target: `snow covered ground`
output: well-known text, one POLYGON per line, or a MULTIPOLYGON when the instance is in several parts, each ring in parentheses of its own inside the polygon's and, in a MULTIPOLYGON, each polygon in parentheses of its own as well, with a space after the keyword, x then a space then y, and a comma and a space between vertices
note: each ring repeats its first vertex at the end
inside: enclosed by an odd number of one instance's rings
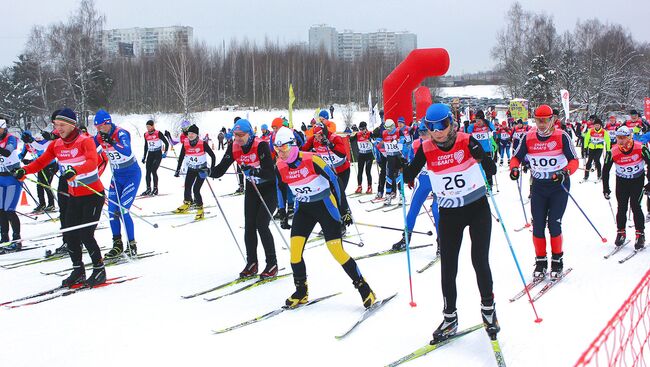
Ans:
MULTIPOLYGON (((413 273, 413 291, 417 307, 410 308, 406 253, 358 261, 362 273, 380 298, 399 291, 398 296, 343 341, 333 338, 349 327, 363 311, 359 295, 324 245, 305 251, 311 298, 339 292, 343 294, 304 309, 287 312, 269 320, 221 335, 213 335, 211 330, 227 327, 278 308, 295 289, 290 277, 213 302, 205 302, 202 297, 185 300, 180 297, 234 279, 245 264, 217 207, 206 209, 218 217, 175 229, 170 226, 190 219, 170 216, 146 218, 160 225, 158 230, 136 219, 136 236, 140 252, 161 251, 166 254, 107 268, 107 276, 141 276, 134 281, 84 292, 27 307, 0 310, 0 365, 5 366, 173 366, 250 366, 254 365, 383 366, 427 343, 441 319, 442 305, 439 264, 421 274, 413 273)), ((575 175, 570 192, 610 242, 603 244, 571 200, 564 216, 565 266, 575 269, 566 279, 535 304, 544 321, 536 325, 531 307, 524 299, 511 303, 507 300, 523 287, 500 224, 493 220, 491 257, 497 312, 502 329, 499 338, 508 366, 571 366, 628 295, 648 268, 648 253, 642 253, 622 266, 616 260, 631 252, 630 245, 609 261, 602 258, 611 248, 616 228, 599 183, 578 184, 575 175)), ((516 183, 509 180, 507 170, 502 168, 497 176, 499 191, 495 199, 525 276, 529 279, 535 259, 530 231, 513 232, 524 224, 516 183)), ((495 364, 487 335, 481 329, 407 365, 414 366, 491 366, 495 364)), ((0 269, 0 303, 59 285, 61 277, 39 273, 70 267, 68 258, 10 270, 0 269)), ((471 244, 467 235, 462 246, 458 279, 458 311, 461 329, 480 323, 480 301, 469 253, 471 244)), ((182 202, 183 178, 174 178, 171 171, 160 169, 160 192, 167 196, 136 200, 135 215, 174 209, 182 202)), ((388 248, 401 237, 399 232, 360 226, 365 247, 345 246, 352 257, 388 248)), ((371 205, 349 200, 358 221, 401 227, 403 222, 401 210, 366 212, 371 205)), ((243 246, 243 197, 219 197, 239 244, 243 246)), ((230 126, 235 112, 205 112, 195 119, 203 131, 214 137, 221 126, 230 126)), ((143 131, 147 116, 115 116, 115 121, 133 132, 137 155, 141 158, 142 140, 134 130, 143 131)), ((38 256, 60 244, 60 239, 44 241, 49 247, 0 256, 0 266, 38 256)), ((236 176, 227 174, 223 179, 209 181, 217 196, 236 190, 236 176)), ((23 237, 56 231, 59 225, 51 223, 33 225, 23 218, 23 237)), ((418 269, 434 258, 434 246, 412 251, 412 268, 418 269)), ((283 249, 280 236, 273 227, 279 264, 290 272, 289 253, 283 249)), ((249 117, 256 124, 267 123, 282 111, 251 113, 249 117)), ((110 247, 111 230, 102 228, 95 233, 100 245, 110 247)), ((418 218, 416 231, 434 230, 426 213, 418 218)), ((176 120, 170 116, 157 116, 158 129, 166 129, 176 120)), ((435 237, 413 235, 412 246, 435 242, 435 237)), ((207 184, 201 190, 206 205, 216 205, 207 184)), ((311 116, 314 111, 297 111, 296 122, 311 116)), ((162 164, 173 169, 177 161, 167 157, 162 164)), ((353 177, 346 192, 351 193, 357 186, 353 177)), ((365 114, 358 113, 354 120, 366 119, 365 114)), ((25 213, 32 208, 23 206, 19 209, 25 213)), ((260 245, 259 260, 265 259, 260 245)), ((102 179, 108 184, 110 171, 102 179)), ((288 240, 289 230, 281 234, 288 240)))

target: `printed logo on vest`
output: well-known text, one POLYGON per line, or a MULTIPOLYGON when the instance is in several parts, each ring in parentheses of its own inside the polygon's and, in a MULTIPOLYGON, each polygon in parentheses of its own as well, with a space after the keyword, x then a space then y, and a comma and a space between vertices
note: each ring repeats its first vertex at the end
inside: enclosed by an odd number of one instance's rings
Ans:
POLYGON ((459 164, 463 161, 464 157, 464 151, 462 150, 458 150, 460 151, 455 152, 453 156, 457 163, 459 164))

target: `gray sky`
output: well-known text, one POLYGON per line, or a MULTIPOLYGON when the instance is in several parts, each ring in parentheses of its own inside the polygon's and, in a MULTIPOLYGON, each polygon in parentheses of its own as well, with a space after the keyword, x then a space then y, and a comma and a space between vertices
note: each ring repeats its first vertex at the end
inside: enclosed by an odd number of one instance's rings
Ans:
MULTIPOLYGON (((212 45, 220 45, 223 39, 247 37, 251 40, 263 41, 265 36, 283 43, 308 40, 308 30, 311 25, 325 23, 333 26, 339 30, 350 29, 363 32, 374 31, 380 28, 396 31, 406 30, 418 35, 418 48, 441 47, 448 49, 451 59, 450 74, 485 70, 494 67, 489 52, 495 42, 496 34, 501 28, 512 0, 449 0, 371 1, 331 0, 314 2, 310 1, 262 0, 221 1, 217 0, 96 0, 96 6, 107 18, 106 28, 151 27, 155 26, 188 25, 194 27, 194 39, 212 45)), ((524 10, 543 12, 553 15, 558 33, 573 29, 578 20, 597 18, 604 22, 619 23, 626 27, 637 41, 650 42, 650 31, 647 18, 650 14, 650 1, 646 0, 520 0, 524 10)), ((78 0, 33 0, 29 1, 1 0, 4 5, 0 43, 3 47, 0 56, 0 66, 10 65, 22 51, 31 27, 35 25, 47 25, 67 18, 77 8, 78 0)))

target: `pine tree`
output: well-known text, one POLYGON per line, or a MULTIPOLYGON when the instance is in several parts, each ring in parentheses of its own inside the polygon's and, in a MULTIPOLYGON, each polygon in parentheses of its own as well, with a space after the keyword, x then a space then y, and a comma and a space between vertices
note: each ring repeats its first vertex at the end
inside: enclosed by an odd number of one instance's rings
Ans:
POLYGON ((536 105, 544 103, 551 103, 554 96, 555 73, 556 74, 555 70, 551 69, 548 64, 544 55, 538 55, 531 60, 531 68, 527 75, 528 78, 524 86, 525 93, 532 105, 536 105))

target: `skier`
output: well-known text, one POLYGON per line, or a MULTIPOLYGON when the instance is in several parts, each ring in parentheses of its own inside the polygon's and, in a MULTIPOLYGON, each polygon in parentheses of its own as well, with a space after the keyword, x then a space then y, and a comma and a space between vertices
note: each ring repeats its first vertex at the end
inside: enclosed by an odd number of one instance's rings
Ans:
POLYGON ((203 202, 200 192, 201 187, 206 177, 208 177, 215 163, 215 155, 208 145, 199 138, 199 129, 195 124, 188 126, 187 133, 187 139, 183 144, 180 154, 176 171, 173 177, 179 177, 182 163, 187 157, 187 170, 185 178, 184 195, 184 203, 173 212, 180 214, 188 212, 192 203, 192 192, 194 195, 194 201, 197 211, 195 216, 195 220, 200 220, 204 218, 203 202), (211 161, 210 165, 208 168, 206 155, 210 155, 211 161))
POLYGON ((224 175, 233 162, 237 162, 250 183, 246 185, 244 197, 244 213, 245 219, 244 236, 247 255, 247 264, 240 274, 242 278, 254 276, 258 271, 257 247, 259 234, 266 255, 266 266, 260 275, 261 279, 276 276, 278 271, 274 240, 269 227, 270 218, 264 203, 270 212, 274 211, 277 205, 277 201, 274 165, 269 144, 261 138, 255 136, 249 120, 240 119, 235 124, 232 130, 234 135, 232 144, 229 144, 224 155, 218 165, 211 170, 210 177, 218 178, 224 175), (262 204, 257 189, 264 200, 262 204))
POLYGON ((295 138, 291 130, 284 127, 277 132, 274 141, 274 148, 278 157, 276 172, 278 182, 289 187, 296 197, 295 213, 291 231, 290 249, 291 263, 296 291, 286 301, 287 307, 294 307, 308 302, 308 291, 306 267, 303 258, 303 253, 306 242, 317 222, 323 230, 327 247, 332 255, 352 280, 355 288, 359 291, 364 306, 368 308, 375 302, 376 296, 362 275, 355 261, 343 248, 340 229, 340 223, 341 219, 339 205, 341 201, 341 192, 338 178, 334 171, 319 155, 307 152, 301 152, 296 145, 295 138))
POLYGON ((359 132, 350 135, 350 144, 356 141, 358 149, 358 171, 357 176, 358 186, 354 193, 358 194, 362 194, 362 181, 364 169, 367 177, 367 187, 366 194, 372 194, 372 178, 371 171, 373 162, 373 158, 371 138, 371 134, 367 129, 367 124, 364 120, 359 123, 359 132))
POLYGON ((499 164, 501 167, 503 164, 503 159, 506 154, 508 158, 508 164, 510 163, 511 155, 510 151, 512 131, 507 125, 507 124, 504 120, 501 125, 496 132, 498 141, 500 159, 499 164))
POLYGON ((339 180, 339 186, 341 189, 340 199, 338 207, 340 208, 342 221, 341 228, 341 232, 345 232, 345 227, 352 224, 352 218, 345 193, 350 174, 350 164, 347 158, 346 151, 342 138, 334 133, 333 131, 329 131, 327 126, 322 123, 317 123, 313 129, 314 135, 306 141, 300 150, 309 151, 313 149, 318 156, 334 169, 339 180))
POLYGON ((384 123, 385 130, 382 133, 382 140, 381 144, 386 154, 386 196, 385 205, 390 205, 392 200, 394 200, 397 196, 397 179, 401 165, 401 153, 398 146, 398 142, 401 138, 401 134, 400 130, 396 129, 394 121, 391 119, 387 119, 384 123))
POLYGON ((272 135, 270 129, 269 131, 268 126, 267 124, 263 124, 260 126, 261 134, 260 138, 268 144, 270 148, 270 140, 272 135))
POLYGON ((536 263, 533 274, 535 278, 542 278, 546 276, 548 265, 545 234, 545 227, 548 222, 552 255, 550 279, 556 279, 561 276, 563 269, 563 244, 561 222, 567 204, 568 194, 562 186, 568 191, 570 187, 570 181, 569 176, 577 170, 578 166, 577 156, 572 142, 567 133, 554 127, 551 121, 552 111, 549 105, 540 105, 534 112, 536 128, 526 134, 511 160, 510 169, 510 176, 511 180, 517 180, 520 174, 519 169, 520 162, 528 159, 530 166, 532 180, 531 191, 531 206, 533 230, 533 243, 535 247, 536 263))
POLYGON ((633 213, 635 228, 635 249, 640 249, 644 247, 645 238, 644 231, 644 218, 640 203, 644 192, 650 192, 650 169, 645 173, 649 183, 644 186, 644 171, 646 166, 650 167, 650 152, 646 146, 632 139, 632 131, 626 126, 620 126, 616 132, 617 144, 605 156, 603 171, 603 194, 606 199, 610 200, 609 173, 612 165, 616 165, 616 196, 618 204, 618 209, 616 219, 618 232, 615 241, 616 246, 624 245, 626 237, 625 227, 627 220, 628 200, 633 213))
POLYGON ((146 123, 146 127, 147 131, 144 135, 144 140, 145 144, 144 149, 144 153, 142 163, 146 165, 146 173, 145 180, 147 188, 140 196, 153 196, 158 195, 158 178, 157 171, 163 158, 165 158, 169 149, 169 143, 162 132, 155 130, 154 121, 149 119, 146 123), (153 177, 153 191, 150 186, 152 175, 153 177), (163 151, 163 143, 165 147, 163 151))
POLYGON ((398 127, 400 131, 401 136, 400 140, 401 146, 401 152, 404 159, 409 163, 412 159, 414 154, 412 145, 413 143, 413 136, 412 131, 410 127, 406 125, 404 117, 398 117, 398 127))
POLYGON ((22 245, 21 241, 16 241, 21 239, 21 230, 20 221, 16 212, 16 207, 20 198, 23 188, 21 182, 11 175, 13 171, 20 168, 21 162, 18 156, 18 139, 8 132, 8 126, 9 120, 5 117, 0 117, 0 220, 0 240, 3 244, 9 242, 9 232, 10 226, 12 231, 12 241, 15 241, 8 246, 4 247, 4 251, 17 251, 21 249, 22 245))
POLYGON ((587 148, 588 159, 585 168, 585 174, 583 180, 584 183, 588 180, 589 174, 593 163, 595 163, 597 174, 597 180, 601 180, 601 164, 600 160, 604 148, 606 152, 610 152, 610 137, 608 132, 602 128, 602 121, 598 118, 594 118, 593 127, 586 132, 584 144, 587 148))
MULTIPOLYGON (((493 124, 485 119, 485 115, 482 110, 478 110, 475 115, 475 122, 468 127, 467 133, 472 135, 472 137, 480 143, 485 153, 491 157, 489 158, 493 158, 493 150, 491 134, 495 129, 493 124)), ((492 175, 488 175, 487 180, 491 188, 493 186, 492 175)))
POLYGON ((439 221, 438 225, 440 244, 442 281, 442 289, 444 300, 443 321, 433 333, 433 342, 441 342, 456 333, 458 326, 456 307, 457 292, 456 285, 456 277, 458 269, 458 258, 464 230, 468 225, 472 244, 471 255, 481 298, 481 314, 488 335, 493 339, 500 330, 495 311, 492 276, 489 263, 489 252, 492 221, 490 207, 487 200, 485 182, 481 169, 487 175, 496 173, 496 165, 477 140, 469 134, 457 132, 449 106, 437 102, 427 109, 424 120, 431 132, 432 139, 423 142, 413 160, 404 170, 404 179, 411 182, 426 164, 433 191, 437 198, 439 207, 439 221))
POLYGON ((124 247, 121 235, 121 222, 124 222, 128 241, 125 253, 130 256, 137 256, 137 248, 133 220, 130 215, 129 210, 135 199, 141 179, 141 171, 131 145, 130 133, 124 129, 115 125, 109 113, 102 109, 95 114, 94 124, 99 133, 94 138, 106 152, 109 159, 112 175, 108 196, 108 210, 112 217, 110 224, 113 240, 113 248, 105 254, 106 259, 116 258, 124 252, 124 247))
POLYGON ((516 124, 512 132, 511 141, 512 139, 513 152, 516 151, 523 137, 527 133, 530 128, 527 124, 525 125, 524 125, 522 120, 518 119, 516 124))
MULTIPOLYGON (((421 208, 424 204, 432 190, 431 181, 427 171, 424 167, 417 176, 417 180, 413 186, 413 192, 411 198, 411 203, 406 218, 406 225, 409 235, 408 239, 410 244, 411 232, 415 225, 416 220, 421 208)), ((419 138, 413 142, 413 149, 415 153, 420 149, 423 142, 431 139, 430 133, 425 123, 420 123, 418 127, 419 138)), ((439 222, 439 210, 437 200, 434 195, 434 199, 431 205, 432 215, 437 233, 438 229, 437 225, 439 222)), ((405 248, 406 244, 406 239, 403 233, 402 238, 392 246, 392 250, 401 250, 405 248)), ((439 240, 437 240, 438 244, 437 253, 438 256, 440 252, 439 240)))
MULTIPOLYGON (((52 191, 49 187, 58 168, 58 166, 55 159, 49 165, 38 174, 38 182, 43 185, 37 185, 37 195, 39 202, 38 206, 32 212, 52 212, 56 210, 54 203, 54 195, 52 191), (46 206, 45 195, 47 195, 47 204, 46 206)), ((35 158, 43 154, 50 142, 49 140, 44 139, 40 132, 32 135, 30 131, 24 131, 21 136, 21 139, 24 143, 22 151, 18 156, 24 164, 29 164, 33 159, 25 158, 28 151, 35 158)))
MULTIPOLYGON (((54 126, 61 138, 56 140, 48 146, 42 155, 26 166, 17 170, 14 175, 18 180, 23 180, 25 175, 36 173, 45 168, 55 157, 63 173, 59 179, 68 181, 68 192, 69 196, 65 205, 65 221, 62 221, 62 229, 98 221, 104 203, 103 186, 98 173, 97 151, 92 137, 82 134, 77 125, 76 115, 70 108, 63 108, 55 117, 54 126)), ((86 286, 93 287, 106 281, 106 274, 100 249, 94 237, 97 224, 62 233, 73 265, 73 269, 70 275, 62 281, 62 286, 68 287, 85 282, 86 286), (90 277, 86 278, 82 255, 82 243, 85 247, 92 261, 93 271, 90 277)))

